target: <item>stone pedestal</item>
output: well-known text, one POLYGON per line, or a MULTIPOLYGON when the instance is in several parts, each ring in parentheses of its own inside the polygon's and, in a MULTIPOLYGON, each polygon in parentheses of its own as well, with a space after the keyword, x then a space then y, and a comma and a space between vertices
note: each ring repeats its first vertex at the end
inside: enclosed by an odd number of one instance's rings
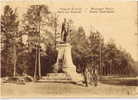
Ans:
POLYGON ((73 64, 71 50, 71 45, 68 43, 64 43, 66 44, 58 44, 57 46, 58 54, 57 61, 54 67, 54 71, 56 72, 61 71, 64 73, 65 73, 69 76, 70 76, 73 81, 77 81, 82 80, 82 79, 81 75, 76 72, 76 66, 73 64))

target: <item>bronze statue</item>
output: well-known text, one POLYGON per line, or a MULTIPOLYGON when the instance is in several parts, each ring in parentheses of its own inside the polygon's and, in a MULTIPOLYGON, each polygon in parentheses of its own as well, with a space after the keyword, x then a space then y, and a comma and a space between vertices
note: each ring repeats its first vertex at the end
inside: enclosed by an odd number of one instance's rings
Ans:
POLYGON ((65 18, 64 21, 62 24, 61 35, 61 39, 63 42, 67 42, 67 38, 69 33, 69 24, 66 20, 65 18))

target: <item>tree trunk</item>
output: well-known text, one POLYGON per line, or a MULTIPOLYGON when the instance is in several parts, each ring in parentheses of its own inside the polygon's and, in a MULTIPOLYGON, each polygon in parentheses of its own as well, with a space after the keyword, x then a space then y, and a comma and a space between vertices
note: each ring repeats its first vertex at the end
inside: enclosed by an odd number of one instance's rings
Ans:
MULTIPOLYGON (((39 33, 37 34, 39 35, 38 42, 39 46, 38 44, 38 60, 37 58, 38 62, 38 77, 40 80, 41 76, 41 63, 40 59, 41 61, 40 56, 41 58, 40 53, 40 36, 41 30, 40 29, 41 25, 40 24, 40 20, 38 26, 39 26, 38 29, 39 33)), ((40 11, 41 11, 41 7, 39 5, 39 16, 38 14, 39 18, 41 16, 40 11)))
POLYGON ((38 57, 37 53, 37 49, 36 48, 36 52, 35 65, 35 69, 34 76, 34 80, 37 80, 37 57, 38 59, 37 55, 38 57))
POLYGON ((16 51, 16 47, 14 43, 13 50, 13 58, 14 56, 13 61, 14 59, 13 66, 14 66, 13 73, 14 78, 16 75, 16 62, 17 58, 16 51))
POLYGON ((38 69, 39 67, 38 71, 39 79, 41 78, 41 65, 40 58, 41 60, 40 55, 40 48, 38 48, 38 69))

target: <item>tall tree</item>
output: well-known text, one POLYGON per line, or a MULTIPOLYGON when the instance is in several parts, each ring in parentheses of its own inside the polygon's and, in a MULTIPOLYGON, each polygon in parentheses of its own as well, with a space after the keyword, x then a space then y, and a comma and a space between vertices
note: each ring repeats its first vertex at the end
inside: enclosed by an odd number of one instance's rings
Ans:
POLYGON ((93 76, 92 74, 98 70, 102 68, 99 67, 100 65, 101 48, 103 47, 104 43, 103 39, 100 33, 98 32, 92 32, 91 30, 90 35, 91 36, 86 36, 85 33, 85 29, 84 31, 83 27, 79 27, 77 31, 72 33, 72 37, 71 41, 72 39, 73 51, 73 55, 74 61, 77 67, 77 69, 78 69, 83 73, 85 80, 86 86, 88 86, 89 81, 90 83, 90 78, 91 80, 93 76))
POLYGON ((26 32, 28 32, 27 34, 29 38, 29 44, 28 42, 29 48, 29 50, 31 50, 35 49, 36 53, 35 56, 36 54, 35 61, 35 66, 34 79, 37 79, 37 77, 40 78, 41 76, 41 63, 40 58, 41 60, 40 49, 41 46, 39 45, 43 42, 41 37, 43 37, 39 35, 42 35, 45 31, 46 33, 46 27, 48 24, 49 19, 48 14, 50 13, 47 6, 43 5, 31 5, 33 6, 29 6, 31 7, 29 8, 24 16, 24 23, 25 21, 24 25, 25 23, 24 28, 26 32))
POLYGON ((84 77, 84 81, 87 87, 88 85, 88 76, 87 63, 88 58, 87 60, 86 58, 86 54, 88 46, 88 42, 87 37, 86 37, 84 28, 82 26, 78 28, 78 30, 73 29, 71 33, 71 39, 72 49, 73 61, 77 68, 77 72, 81 72, 82 73, 84 77))
POLYGON ((1 26, 2 44, 3 44, 2 51, 2 57, 4 58, 5 62, 5 68, 4 68, 7 75, 11 75, 15 76, 16 74, 16 66, 17 58, 16 47, 17 37, 18 29, 19 21, 17 20, 17 16, 16 9, 14 10, 8 5, 7 4, 4 8, 4 12, 2 16, 1 14, 1 26), (13 74, 10 73, 13 71, 13 74))

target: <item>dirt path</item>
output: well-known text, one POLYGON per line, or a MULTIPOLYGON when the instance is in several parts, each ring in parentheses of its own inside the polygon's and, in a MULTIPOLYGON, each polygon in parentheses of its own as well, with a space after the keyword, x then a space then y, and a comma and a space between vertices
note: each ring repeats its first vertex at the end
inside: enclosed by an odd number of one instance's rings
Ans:
POLYGON ((24 85, 20 85, 8 83, 5 83, 0 85, 1 89, 1 93, 2 97, 98 97, 105 96, 112 97, 129 96, 131 97, 136 96, 135 89, 136 91, 136 86, 124 86, 112 85, 100 84, 96 87, 93 86, 87 87, 82 86, 74 84, 68 83, 35 83, 31 82, 24 85))

